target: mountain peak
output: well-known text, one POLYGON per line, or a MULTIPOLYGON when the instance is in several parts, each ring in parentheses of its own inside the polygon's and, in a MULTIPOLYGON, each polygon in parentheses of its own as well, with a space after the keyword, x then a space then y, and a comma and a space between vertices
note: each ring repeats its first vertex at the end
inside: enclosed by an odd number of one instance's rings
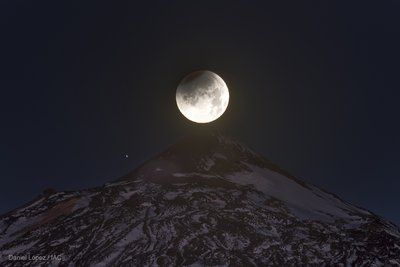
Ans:
POLYGON ((188 173, 196 173, 205 176, 224 177, 230 174, 247 171, 251 171, 250 166, 269 169, 297 182, 304 185, 302 181, 282 169, 277 165, 268 160, 234 138, 217 132, 201 132, 188 136, 179 142, 172 145, 156 156, 145 162, 137 168, 119 179, 120 180, 142 179, 160 183, 180 182, 183 179, 177 179, 177 174, 188 173))
POLYGON ((17 262, 7 261, 8 255, 61 255, 60 259, 51 259, 39 263, 48 266, 203 266, 227 265, 238 266, 303 266, 307 265, 326 266, 400 266, 400 232, 398 227, 365 210, 356 207, 323 190, 294 178, 234 139, 218 134, 196 134, 172 146, 120 179, 96 188, 72 192, 51 192, 24 206, 0 217, 0 266, 13 266, 17 262))
POLYGON ((303 218, 310 218, 330 221, 338 219, 353 220, 352 215, 359 219, 359 214, 369 214, 369 212, 359 209, 346 203, 333 194, 328 193, 287 173, 233 138, 218 134, 203 133, 190 136, 171 146, 157 156, 151 159, 121 179, 126 180, 137 180, 160 184, 177 184, 186 183, 195 186, 199 184, 216 187, 227 188, 244 186, 285 202, 294 214, 303 218))
POLYGON ((144 179, 149 179, 154 182, 159 182, 163 183, 167 182, 176 181, 174 174, 179 173, 199 173, 216 176, 240 171, 249 169, 244 163, 247 163, 258 166, 262 166, 269 164, 267 160, 233 138, 223 135, 219 133, 210 132, 189 135, 181 141, 169 147, 163 152, 151 159, 145 162, 141 166, 120 179, 130 179, 140 177, 144 179))

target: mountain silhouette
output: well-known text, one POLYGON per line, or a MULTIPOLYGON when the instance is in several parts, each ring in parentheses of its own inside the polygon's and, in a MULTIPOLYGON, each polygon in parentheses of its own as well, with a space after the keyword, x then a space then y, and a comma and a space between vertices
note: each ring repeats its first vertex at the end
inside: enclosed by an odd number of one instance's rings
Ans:
POLYGON ((294 177, 236 140, 217 134, 200 134, 191 136, 172 146, 127 174, 102 186, 86 190, 58 192, 49 188, 35 200, 0 217, 0 266, 235 266, 400 266, 400 231, 398 227, 367 210, 351 205, 335 195, 294 177), (49 258, 27 260, 11 258, 23 255, 37 256, 41 255, 49 258))

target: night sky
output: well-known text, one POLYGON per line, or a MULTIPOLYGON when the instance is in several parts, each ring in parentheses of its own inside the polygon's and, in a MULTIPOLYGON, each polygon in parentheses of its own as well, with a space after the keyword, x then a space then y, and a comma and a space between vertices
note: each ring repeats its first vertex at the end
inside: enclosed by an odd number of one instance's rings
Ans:
POLYGON ((400 225, 400 178, 398 170, 400 159, 399 89, 400 39, 400 3, 396 1, 201 1, 112 1, 7 1, 0 3, 0 87, 1 91, 0 104, 0 213, 4 213, 33 199, 46 188, 73 190, 96 186, 121 176, 190 133, 207 128, 212 128, 234 137, 296 176, 336 194, 353 204, 366 208, 400 225), (175 90, 182 78, 192 71, 206 69, 216 72, 224 79, 230 90, 230 103, 224 116, 209 125, 196 125, 182 116, 175 104, 175 90))

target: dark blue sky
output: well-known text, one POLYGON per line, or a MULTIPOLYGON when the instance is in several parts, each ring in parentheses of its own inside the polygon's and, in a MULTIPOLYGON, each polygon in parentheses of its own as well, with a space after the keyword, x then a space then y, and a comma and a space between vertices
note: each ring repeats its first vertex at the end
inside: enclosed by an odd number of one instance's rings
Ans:
POLYGON ((52 187, 58 190, 71 190, 100 185, 133 169, 140 163, 199 127, 188 121, 179 113, 174 100, 177 83, 189 72, 200 69, 208 69, 219 74, 230 88, 231 100, 227 112, 213 124, 201 127, 213 127, 240 140, 294 175, 334 193, 352 203, 368 209, 399 224, 400 178, 397 169, 400 161, 399 90, 400 4, 396 1, 364 1, 360 2, 338 1, 210 1, 192 2, 162 1, 140 4, 135 1, 75 1, 3 1, 0 5, 1 39, 0 156, 0 214, 30 201, 45 188, 52 187))

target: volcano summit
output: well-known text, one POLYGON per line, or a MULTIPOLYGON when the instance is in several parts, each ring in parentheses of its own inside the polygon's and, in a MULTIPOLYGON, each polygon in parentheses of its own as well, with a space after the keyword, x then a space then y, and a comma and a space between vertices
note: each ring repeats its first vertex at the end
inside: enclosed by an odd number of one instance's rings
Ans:
POLYGON ((190 137, 174 145, 121 178, 96 188, 71 192, 46 191, 32 202, 0 217, 0 266, 34 266, 38 265, 69 266, 301 266, 400 266, 400 230, 397 226, 364 209, 356 207, 317 187, 306 183, 292 176, 237 141, 220 135, 204 135, 190 137), (27 261, 10 259, 10 255, 59 255, 51 258, 27 261))

